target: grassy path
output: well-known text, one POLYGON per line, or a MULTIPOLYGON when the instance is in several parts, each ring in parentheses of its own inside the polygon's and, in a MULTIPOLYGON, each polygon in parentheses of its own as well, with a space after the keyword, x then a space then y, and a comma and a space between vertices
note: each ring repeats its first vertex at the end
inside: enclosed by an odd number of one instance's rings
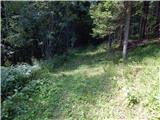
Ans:
POLYGON ((103 45, 96 47, 90 47, 86 49, 73 50, 62 56, 59 56, 55 59, 40 62, 41 70, 37 71, 34 76, 32 81, 18 93, 13 96, 10 101, 6 101, 2 104, 4 108, 8 109, 3 109, 4 113, 8 114, 7 110, 10 110, 16 114, 12 115, 15 120, 85 120, 136 120, 141 119, 145 120, 150 119, 160 119, 160 75, 160 50, 158 44, 152 44, 152 45, 141 47, 143 48, 137 48, 129 52, 128 64, 123 64, 118 51, 112 54, 107 54, 105 50, 103 45))

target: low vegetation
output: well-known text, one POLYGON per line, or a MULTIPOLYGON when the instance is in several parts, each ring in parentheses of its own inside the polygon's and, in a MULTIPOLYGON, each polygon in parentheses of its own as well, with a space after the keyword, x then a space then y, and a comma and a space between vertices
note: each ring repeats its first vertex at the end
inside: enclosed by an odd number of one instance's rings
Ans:
POLYGON ((37 1, 1 1, 1 34, 2 32, 1 41, 1 102, 2 106, 1 113, 2 120, 160 120, 160 29, 160 1, 37 1))
POLYGON ((48 60, 42 60, 36 63, 32 66, 26 64, 9 67, 2 67, 1 69, 3 74, 2 79, 2 87, 3 95, 7 95, 2 102, 2 119, 7 120, 11 119, 18 120, 35 119, 44 120, 55 119, 62 120, 66 119, 67 120, 74 119, 81 120, 98 119, 102 120, 107 119, 127 119, 143 119, 156 120, 160 119, 160 62, 160 53, 159 44, 153 44, 155 43, 141 47, 133 48, 129 50, 128 60, 124 65, 118 51, 114 51, 113 54, 107 53, 104 44, 96 47, 92 46, 86 48, 72 49, 66 53, 48 60), (9 90, 13 90, 8 93, 4 92, 9 90))

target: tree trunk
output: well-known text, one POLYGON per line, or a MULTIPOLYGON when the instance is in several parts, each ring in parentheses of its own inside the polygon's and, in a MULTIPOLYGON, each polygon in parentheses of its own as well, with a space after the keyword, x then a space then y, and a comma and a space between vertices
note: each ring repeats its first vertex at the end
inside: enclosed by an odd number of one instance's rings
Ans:
POLYGON ((108 41, 109 45, 108 43, 109 47, 109 50, 111 50, 112 44, 111 35, 110 33, 108 37, 108 41))
MULTIPOLYGON (((1 10, 2 10, 1 14, 2 12, 1 16, 4 22, 4 28, 5 32, 4 30, 5 36, 3 33, 2 37, 6 37, 7 33, 8 35, 8 30, 9 26, 8 28, 9 25, 7 11, 7 3, 6 5, 4 1, 2 2, 1 3, 1 10)), ((3 28, 3 27, 2 26, 2 28, 3 28)))
POLYGON ((155 30, 154 34, 155 32, 155 37, 160 37, 160 1, 154 1, 157 3, 156 6, 156 17, 157 15, 156 22, 156 26, 155 30))
POLYGON ((127 52, 128 40, 129 28, 130 24, 130 20, 131 8, 131 3, 133 2, 129 1, 128 2, 124 2, 124 3, 126 10, 126 18, 125 23, 124 36, 123 47, 123 51, 122 56, 123 54, 123 60, 126 60, 127 56, 127 52))
POLYGON ((119 47, 122 48, 123 44, 123 26, 121 24, 119 34, 119 39, 120 43, 119 47))
POLYGON ((139 32, 139 40, 145 39, 146 33, 146 32, 147 18, 149 10, 149 1, 143 1, 143 5, 142 10, 141 18, 139 32))

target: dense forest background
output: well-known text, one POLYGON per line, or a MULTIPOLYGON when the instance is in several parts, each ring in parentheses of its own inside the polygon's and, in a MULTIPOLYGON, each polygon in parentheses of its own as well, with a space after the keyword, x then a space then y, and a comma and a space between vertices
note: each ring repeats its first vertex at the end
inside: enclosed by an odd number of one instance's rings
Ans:
POLYGON ((79 120, 160 120, 160 1, 1 1, 1 88, 2 120, 79 120))
POLYGON ((70 48, 78 47, 91 44, 95 45, 104 41, 108 42, 111 46, 112 42, 117 42, 122 48, 123 44, 123 41, 127 41, 129 37, 141 41, 147 39, 159 37, 160 7, 159 1, 129 2, 115 2, 111 1, 105 2, 87 1, 81 2, 77 1, 73 2, 31 2, 10 2, 2 2, 1 6, 2 18, 2 32, 2 47, 2 65, 12 64, 16 64, 18 62, 25 62, 32 63, 31 61, 32 57, 37 58, 48 58, 57 54, 62 54, 70 48), (128 11, 129 9, 132 9, 128 12, 128 11))

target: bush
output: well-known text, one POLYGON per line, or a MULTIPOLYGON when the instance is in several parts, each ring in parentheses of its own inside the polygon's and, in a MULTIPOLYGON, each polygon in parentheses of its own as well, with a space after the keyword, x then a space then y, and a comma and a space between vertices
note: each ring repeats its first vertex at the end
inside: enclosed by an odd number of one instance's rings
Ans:
POLYGON ((28 84, 28 82, 31 78, 35 70, 39 69, 37 65, 32 66, 28 64, 21 64, 17 65, 8 67, 1 67, 1 87, 2 85, 1 90, 2 92, 1 97, 2 95, 2 101, 8 96, 12 95, 12 94, 24 87, 27 82, 28 84))

